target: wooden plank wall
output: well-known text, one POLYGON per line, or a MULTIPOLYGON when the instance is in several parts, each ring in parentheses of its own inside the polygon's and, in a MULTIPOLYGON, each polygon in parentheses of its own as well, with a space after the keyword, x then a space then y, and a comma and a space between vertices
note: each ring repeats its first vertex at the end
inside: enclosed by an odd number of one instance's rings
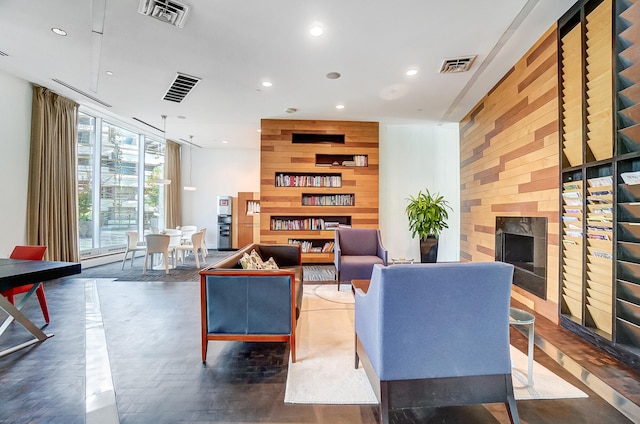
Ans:
POLYGON ((547 286, 547 302, 517 287, 513 286, 513 297, 555 322, 558 322, 559 230, 559 152, 557 26, 553 25, 541 38, 505 76, 460 123, 461 187, 461 259, 471 261, 493 261, 495 257, 495 220, 497 216, 531 216, 548 218, 547 286))
MULTIPOLYGON (((280 120, 262 119, 261 124, 261 187, 260 198, 261 204, 260 239, 262 243, 287 243, 289 238, 305 240, 316 239, 334 239, 334 232, 329 230, 291 231, 271 231, 270 226, 271 216, 350 216, 353 228, 379 228, 379 124, 374 122, 304 120, 280 120), (342 175, 342 187, 321 188, 297 187, 274 187, 275 174, 282 172, 291 173, 320 173, 324 174, 337 173, 342 175), (355 198, 355 206, 301 206, 302 193, 312 193, 353 194, 355 198), (359 167, 349 166, 316 166, 316 154, 333 154, 368 155, 368 165, 359 167), (345 144, 323 143, 312 143, 292 144, 292 133, 331 134, 345 134, 345 144)), ((303 262, 332 262, 334 253, 329 254, 303 254, 303 262)))

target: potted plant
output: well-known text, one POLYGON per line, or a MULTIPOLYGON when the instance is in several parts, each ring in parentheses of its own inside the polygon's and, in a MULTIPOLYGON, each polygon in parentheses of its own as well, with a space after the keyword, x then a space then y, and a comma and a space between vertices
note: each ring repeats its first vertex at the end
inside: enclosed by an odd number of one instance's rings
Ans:
POLYGON ((409 202, 406 208, 406 214, 409 220, 409 228, 412 233, 412 238, 419 237, 420 242, 421 262, 437 262, 438 237, 442 230, 448 227, 447 221, 449 210, 453 210, 446 200, 439 193, 431 194, 427 188, 424 193, 421 189, 416 196, 409 196, 408 200, 409 202))

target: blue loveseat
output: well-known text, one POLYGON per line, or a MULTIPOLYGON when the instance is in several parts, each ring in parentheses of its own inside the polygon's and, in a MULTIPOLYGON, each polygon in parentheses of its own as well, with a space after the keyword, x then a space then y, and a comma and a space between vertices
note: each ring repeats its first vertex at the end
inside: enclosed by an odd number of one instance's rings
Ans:
POLYGON ((512 385, 509 340, 509 311, 513 266, 500 262, 438 263, 382 266, 375 264, 367 293, 357 288, 355 294, 356 365, 361 362, 380 404, 380 422, 387 423, 390 410, 398 408, 452 406, 476 403, 505 402, 512 424, 519 421, 512 385))
POLYGON ((295 362, 295 329, 302 302, 302 291, 303 274, 300 245, 283 244, 250 244, 219 262, 200 271, 201 281, 201 320, 202 342, 202 362, 206 361, 208 340, 221 340, 255 342, 290 342, 292 361, 295 362), (265 262, 272 257, 280 269, 244 270, 239 262, 244 253, 250 254, 252 250, 256 251, 265 262))

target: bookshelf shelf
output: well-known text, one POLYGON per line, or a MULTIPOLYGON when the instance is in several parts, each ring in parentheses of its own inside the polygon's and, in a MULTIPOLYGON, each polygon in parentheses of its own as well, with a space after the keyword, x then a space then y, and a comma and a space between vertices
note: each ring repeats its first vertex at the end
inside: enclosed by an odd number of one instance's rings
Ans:
POLYGON ((338 166, 342 167, 346 166, 355 167, 368 167, 368 156, 359 154, 316 154, 315 161, 315 166, 338 166))
POLYGON ((347 193, 343 194, 339 193, 327 193, 323 194, 307 193, 302 193, 301 205, 306 206, 320 206, 324 207, 341 206, 355 206, 355 195, 352 193, 347 193))
POLYGON ((275 187, 342 187, 342 174, 338 173, 295 173, 279 172, 275 174, 275 187))

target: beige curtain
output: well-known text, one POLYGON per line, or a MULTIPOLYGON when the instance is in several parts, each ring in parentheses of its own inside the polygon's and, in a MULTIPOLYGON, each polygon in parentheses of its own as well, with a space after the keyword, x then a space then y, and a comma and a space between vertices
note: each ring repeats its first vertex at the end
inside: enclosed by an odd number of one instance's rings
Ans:
POLYGON ((165 178, 171 180, 170 184, 166 186, 165 199, 165 228, 175 228, 181 225, 181 187, 180 144, 167 139, 166 143, 165 160, 165 178))
POLYGON ((45 259, 79 262, 76 159, 78 116, 78 104, 54 93, 43 87, 34 86, 33 91, 27 210, 27 243, 31 245, 47 245, 45 259))

